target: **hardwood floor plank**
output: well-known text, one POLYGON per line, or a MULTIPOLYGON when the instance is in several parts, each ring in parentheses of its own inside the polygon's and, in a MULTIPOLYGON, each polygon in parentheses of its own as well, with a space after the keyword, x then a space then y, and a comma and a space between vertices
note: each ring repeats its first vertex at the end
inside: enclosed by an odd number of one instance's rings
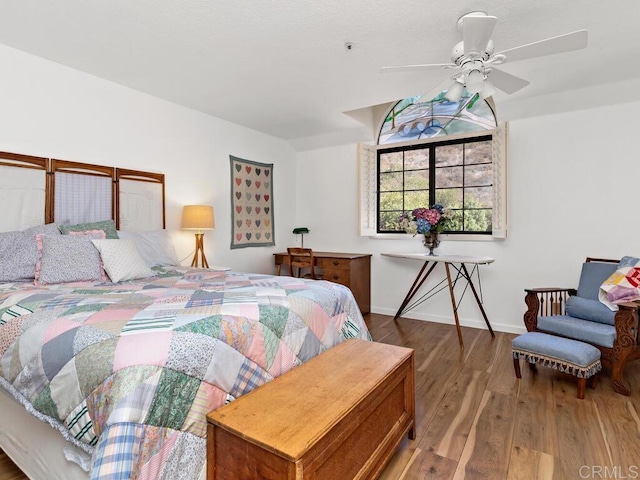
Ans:
POLYGON ((552 455, 554 457, 559 456, 557 441, 558 436, 555 417, 555 398, 553 394, 552 377, 549 370, 538 368, 533 373, 527 366, 522 366, 522 379, 519 380, 520 386, 517 396, 517 407, 514 428, 513 444, 515 448, 520 448, 552 455))
POLYGON ((417 441, 405 438, 392 458, 390 462, 380 475, 378 480, 395 480, 400 478, 412 459, 416 449, 417 441))
POLYGON ((608 389, 601 389, 591 395, 608 454, 612 466, 617 465, 621 466, 640 465, 640 419, 633 403, 626 397, 621 396, 608 389))
POLYGON ((439 407, 447 392, 458 376, 462 367, 461 363, 451 361, 440 357, 435 363, 435 368, 431 370, 429 375, 422 375, 420 379, 416 382, 416 439, 419 440, 424 436, 439 407))
POLYGON ((430 450, 438 455, 455 461, 459 460, 468 438, 477 410, 488 380, 489 374, 478 370, 463 370, 446 394, 418 447, 424 450, 430 450))
POLYGON ((594 402, 591 393, 588 388, 584 400, 577 399, 575 384, 569 386, 563 377, 557 376, 553 382, 553 386, 555 401, 555 420, 558 436, 558 449, 560 453, 556 459, 559 467, 559 474, 563 478, 579 478, 582 466, 603 466, 611 465, 611 459, 608 453, 594 402))
POLYGON ((483 330, 467 328, 462 328, 462 334, 464 345, 460 347, 459 342, 455 328, 455 325, 440 324, 444 327, 454 332, 453 339, 448 346, 444 353, 445 357, 451 360, 463 362, 468 358, 469 353, 473 348, 476 342, 479 340, 483 333, 491 338, 489 333, 483 330))
POLYGON ((406 480, 418 479, 423 480, 447 480, 452 479, 456 468, 457 462, 440 456, 428 450, 416 449, 414 454, 406 469, 399 479, 406 480))
POLYGON ((516 397, 512 395, 505 395, 485 390, 481 401, 467 442, 463 451, 454 476, 456 480, 467 479, 506 478, 513 431, 516 397))
POLYGON ((416 384, 416 439, 420 440, 426 432, 438 409, 442 401, 460 373, 462 369, 462 363, 456 362, 442 358, 438 358, 433 364, 432 367, 417 379, 416 384))
POLYGON ((453 344, 456 333, 450 329, 439 329, 436 331, 440 334, 432 338, 428 346, 425 350, 425 354, 420 356, 421 361, 416 363, 416 370, 422 372, 428 371, 437 360, 445 356, 445 352, 451 348, 458 348, 457 341, 453 344))
POLYGON ((516 377, 513 366, 512 351, 512 340, 516 335, 512 334, 496 332, 494 361, 490 368, 491 375, 486 389, 505 394, 515 394, 520 387, 520 383, 516 377))
POLYGON ((495 361, 497 349, 500 345, 499 336, 495 338, 491 337, 490 333, 486 330, 475 329, 477 333, 474 338, 472 343, 468 346, 465 345, 465 357, 464 361, 475 369, 490 372, 495 361))
POLYGON ((554 476, 554 457, 546 453, 522 447, 513 446, 511 453, 507 478, 511 480, 559 480, 558 476, 554 476))

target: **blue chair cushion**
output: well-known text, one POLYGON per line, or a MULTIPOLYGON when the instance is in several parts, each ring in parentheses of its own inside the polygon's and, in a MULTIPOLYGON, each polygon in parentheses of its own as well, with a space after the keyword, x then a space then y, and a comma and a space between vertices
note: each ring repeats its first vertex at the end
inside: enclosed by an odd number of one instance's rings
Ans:
POLYGON ((616 271, 618 264, 616 263, 592 262, 585 262, 582 267, 581 274, 577 291, 577 296, 588 299, 594 300, 598 300, 599 287, 616 271))
POLYGON ((612 348, 616 337, 616 331, 614 326, 564 315, 558 315, 554 316, 544 316, 538 317, 537 325, 538 329, 547 332, 605 347, 612 348))
POLYGON ((616 312, 612 311, 608 307, 598 300, 593 300, 576 296, 570 296, 566 303, 565 311, 568 316, 610 325, 615 325, 614 320, 616 312))

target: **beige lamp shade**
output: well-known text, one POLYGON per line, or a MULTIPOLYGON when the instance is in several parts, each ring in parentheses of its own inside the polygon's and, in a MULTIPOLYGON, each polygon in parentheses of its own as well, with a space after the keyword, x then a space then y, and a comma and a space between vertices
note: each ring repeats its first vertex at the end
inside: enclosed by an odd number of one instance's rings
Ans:
POLYGON ((182 224, 182 229, 201 230, 211 230, 215 228, 214 210, 212 206, 198 205, 187 205, 183 207, 182 224))

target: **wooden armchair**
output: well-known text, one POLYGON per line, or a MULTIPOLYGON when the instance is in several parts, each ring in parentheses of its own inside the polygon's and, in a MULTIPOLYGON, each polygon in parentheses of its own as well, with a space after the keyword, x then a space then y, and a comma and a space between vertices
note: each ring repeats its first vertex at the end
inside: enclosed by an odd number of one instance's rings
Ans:
POLYGON ((616 269, 619 260, 587 258, 583 265, 578 288, 543 288, 525 289, 527 310, 524 316, 524 322, 528 331, 535 331, 570 338, 594 345, 600 350, 602 363, 611 368, 613 387, 618 394, 630 395, 630 388, 623 375, 624 366, 631 361, 640 358, 639 315, 640 302, 636 302, 619 304, 616 312, 610 310, 598 300, 598 291, 600 286, 616 269))

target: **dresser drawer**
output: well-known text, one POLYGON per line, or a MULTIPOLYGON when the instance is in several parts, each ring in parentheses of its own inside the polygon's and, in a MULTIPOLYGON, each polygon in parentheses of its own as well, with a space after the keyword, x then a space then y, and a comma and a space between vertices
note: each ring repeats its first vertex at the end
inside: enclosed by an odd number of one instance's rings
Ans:
MULTIPOLYGON (((344 285, 349 288, 352 292, 362 313, 365 314, 370 311, 370 268, 371 254, 357 254, 334 252, 314 252, 314 260, 316 265, 322 272, 322 277, 325 280, 344 285)), ((288 255, 286 252, 274 253, 277 275, 281 275, 281 270, 287 276, 289 271, 288 260, 288 255)))
POLYGON ((350 270, 351 260, 346 258, 319 258, 317 262, 318 266, 324 270, 350 270))
POLYGON ((322 279, 325 280, 341 284, 345 286, 350 287, 350 271, 327 269, 323 269, 322 279))

